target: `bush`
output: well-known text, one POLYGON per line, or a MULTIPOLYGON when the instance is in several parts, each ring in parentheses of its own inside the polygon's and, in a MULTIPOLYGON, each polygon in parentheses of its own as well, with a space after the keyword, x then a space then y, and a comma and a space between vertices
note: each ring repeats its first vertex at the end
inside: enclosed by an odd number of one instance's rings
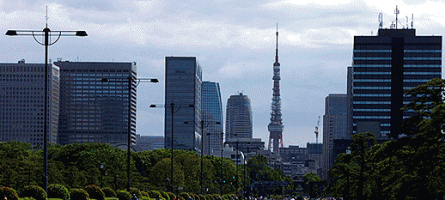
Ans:
POLYGON ((149 198, 150 198, 149 194, 147 192, 143 191, 141 191, 141 194, 146 197, 149 198))
POLYGON ((0 187, 0 197, 3 198, 5 197, 3 196, 7 196, 8 200, 17 200, 19 199, 17 193, 14 189, 7 187, 0 187))
POLYGON ((175 194, 171 192, 167 192, 167 193, 169 196, 170 200, 174 200, 176 197, 176 195, 175 194))
POLYGON ((117 198, 120 200, 130 200, 132 196, 128 191, 124 190, 119 190, 115 193, 117 194, 117 198))
POLYGON ((21 197, 32 197, 36 199, 37 200, 46 200, 47 196, 47 195, 44 189, 39 186, 35 185, 31 185, 33 186, 26 186, 21 195, 21 197))
POLYGON ((89 185, 84 188, 86 190, 90 197, 91 198, 98 200, 103 200, 105 199, 105 195, 103 191, 96 185, 89 185))
POLYGON ((85 190, 81 189, 72 189, 70 192, 71 200, 87 200, 89 199, 89 195, 85 190))
POLYGON ((130 193, 132 197, 134 193, 138 198, 139 199, 143 198, 142 197, 142 195, 139 189, 130 187, 130 193))
POLYGON ((163 198, 162 197, 161 195, 158 191, 152 190, 151 190, 147 192, 149 194, 150 198, 159 199, 163 198))
POLYGON ((166 193, 168 192, 163 191, 159 191, 161 195, 161 197, 165 199, 166 200, 170 200, 170 198, 168 194, 166 193))
POLYGON ((190 196, 189 194, 185 192, 182 192, 178 194, 178 196, 181 200, 181 198, 185 200, 188 200, 190 196))
POLYGON ((107 188, 103 188, 102 190, 104 193, 106 198, 107 197, 117 197, 117 195, 115 191, 111 188, 109 187, 105 187, 107 188))
POLYGON ((70 194, 68 190, 65 186, 58 184, 52 184, 48 186, 48 198, 59 198, 63 200, 70 200, 70 194))

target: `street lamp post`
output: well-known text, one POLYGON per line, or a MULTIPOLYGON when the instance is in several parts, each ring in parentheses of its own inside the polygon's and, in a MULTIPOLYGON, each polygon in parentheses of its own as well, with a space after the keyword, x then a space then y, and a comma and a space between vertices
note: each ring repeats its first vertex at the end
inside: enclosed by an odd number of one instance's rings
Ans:
POLYGON ((204 145, 203 141, 204 143, 203 137, 204 139, 204 123, 207 122, 214 122, 216 124, 221 124, 220 122, 212 121, 207 121, 201 120, 201 169, 200 186, 200 193, 202 196, 203 192, 203 157, 204 145))
POLYGON ((7 36, 33 36, 34 40, 41 45, 45 46, 45 71, 44 82, 45 80, 44 87, 44 105, 43 124, 44 130, 43 134, 44 136, 43 140, 44 144, 44 171, 43 176, 44 188, 47 193, 48 179, 48 174, 47 151, 47 140, 48 126, 47 122, 48 122, 47 116, 48 104, 48 73, 49 75, 48 68, 48 46, 54 45, 60 38, 62 36, 75 36, 84 37, 88 34, 84 31, 51 31, 48 27, 47 22, 43 31, 25 30, 8 30, 6 33, 7 36), (38 41, 35 36, 44 36, 44 40, 43 43, 38 41), (52 36, 56 36, 58 38, 53 42, 49 41, 52 36))
MULTIPOLYGON (((146 81, 155 83, 159 83, 158 79, 144 78, 133 78, 131 74, 126 78, 128 79, 128 117, 127 132, 128 130, 127 137, 127 190, 130 191, 131 183, 130 175, 131 175, 130 169, 131 151, 131 110, 132 106, 131 101, 133 85, 133 80, 138 81, 135 85, 136 88, 141 81, 146 81)), ((110 82, 110 79, 114 79, 123 80, 123 78, 104 78, 100 81, 105 82, 110 82)), ((131 73, 131 69, 130 72, 131 73)))
MULTIPOLYGON (((223 152, 223 143, 221 143, 220 159, 220 165, 221 169, 220 170, 220 194, 222 197, 223 193, 223 164, 222 160, 223 152)), ((221 133, 221 141, 223 141, 223 137, 224 133, 222 131, 221 133)))
MULTIPOLYGON (((351 199, 350 198, 349 183, 349 175, 350 177, 349 172, 349 168, 347 171, 347 200, 351 199)), ((349 146, 346 151, 346 153, 348 160, 348 164, 350 159, 351 154, 351 150, 349 146)))

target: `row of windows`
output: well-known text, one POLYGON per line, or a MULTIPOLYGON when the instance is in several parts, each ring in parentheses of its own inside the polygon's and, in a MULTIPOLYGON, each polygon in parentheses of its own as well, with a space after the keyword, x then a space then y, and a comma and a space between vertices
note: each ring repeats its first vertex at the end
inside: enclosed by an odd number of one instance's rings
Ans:
MULTIPOLYGON (((441 72, 403 72, 404 75, 441 75, 441 72)), ((359 75, 389 75, 392 73, 390 72, 354 72, 354 74, 359 75)))
POLYGON ((357 64, 359 65, 354 65, 354 67, 374 67, 372 68, 377 67, 391 67, 391 65, 389 64, 385 64, 371 65, 363 65, 357 64))
POLYGON ((390 72, 354 72, 354 74, 361 75, 389 75, 392 73, 390 72))
POLYGON ((391 97, 391 94, 353 94, 354 97, 391 97))
POLYGON ((354 50, 354 52, 383 52, 388 53, 393 51, 391 50, 354 50))
POLYGON ((392 88, 390 87, 353 87, 353 89, 358 89, 373 90, 389 90, 392 88))
POLYGON ((429 81, 431 79, 404 79, 403 82, 425 82, 425 83, 429 81))
POLYGON ((441 65, 404 65, 404 67, 420 67, 418 68, 423 67, 434 67, 441 68, 441 65))
POLYGON ((352 81, 357 82, 391 82, 391 79, 355 79, 352 81))
POLYGON ((404 60, 441 60, 441 57, 404 57, 404 60))
POLYGON ((390 109, 353 109, 353 111, 362 112, 389 112, 392 110, 390 109))
MULTIPOLYGON (((368 67, 372 68, 387 67, 391 67, 391 65, 389 64, 378 64, 370 65, 356 64, 358 65, 353 65, 353 67, 368 67)), ((413 67, 422 68, 426 67, 430 68, 429 67, 439 68, 442 66, 440 65, 414 65, 406 64, 408 65, 404 65, 404 67, 413 67)))
MULTIPOLYGON (((380 126, 384 127, 388 127, 391 126, 390 123, 380 123, 380 126)), ((356 123, 353 123, 353 126, 356 127, 356 123)))
POLYGON ((353 116, 353 119, 389 119, 392 117, 388 116, 353 116))
POLYGON ((409 52, 424 53, 428 52, 433 53, 440 53, 443 51, 441 50, 404 50, 404 52, 409 52))
POLYGON ((391 102, 389 101, 354 101, 353 104, 375 104, 380 105, 387 104, 391 104, 391 102))
POLYGON ((391 60, 391 57, 354 57, 354 60, 391 60))

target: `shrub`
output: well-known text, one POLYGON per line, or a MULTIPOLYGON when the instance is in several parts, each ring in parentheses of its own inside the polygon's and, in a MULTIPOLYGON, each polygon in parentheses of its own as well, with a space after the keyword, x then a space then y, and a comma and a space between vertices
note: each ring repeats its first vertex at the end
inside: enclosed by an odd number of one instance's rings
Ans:
POLYGON ((181 198, 185 200, 188 200, 190 196, 189 194, 185 192, 182 192, 178 194, 178 196, 181 200, 181 198))
POLYGON ((33 186, 26 186, 23 191, 21 195, 21 197, 32 197, 36 199, 37 200, 45 200, 47 197, 47 195, 44 189, 39 186, 35 185, 31 185, 33 186))
POLYGON ((168 194, 166 193, 168 192, 163 191, 159 191, 161 195, 161 197, 165 199, 166 200, 170 200, 170 198, 168 194))
POLYGON ((149 198, 150 198, 149 194, 145 191, 141 191, 141 194, 146 197, 149 198))
POLYGON ((132 196, 128 191, 124 190, 119 190, 115 193, 117 194, 117 198, 120 200, 130 200, 132 196))
POLYGON ((170 200, 174 200, 176 197, 176 195, 175 194, 171 192, 167 192, 167 193, 169 196, 170 200))
POLYGON ((86 190, 80 189, 72 189, 70 193, 71 199, 72 200, 87 200, 89 199, 89 195, 86 190))
POLYGON ((142 195, 139 189, 130 187, 130 193, 132 197, 134 193, 138 198, 139 199, 143 198, 142 197, 142 195))
POLYGON ((159 199, 163 198, 162 197, 161 195, 158 191, 152 190, 151 190, 147 192, 149 194, 150 198, 159 199))
POLYGON ((3 196, 7 196, 8 200, 17 200, 19 199, 17 193, 13 188, 5 187, 0 187, 0 197, 3 198, 5 197, 3 196))
POLYGON ((105 199, 105 195, 103 191, 96 185, 89 185, 84 188, 86 190, 90 197, 91 198, 98 200, 103 200, 105 199))
POLYGON ((59 198, 63 200, 69 200, 70 198, 70 194, 68 190, 65 186, 58 184, 51 184, 50 186, 49 184, 47 191, 48 189, 48 198, 59 198))
POLYGON ((104 188, 102 189, 105 195, 105 197, 117 197, 117 195, 115 191, 111 188, 109 187, 104 188))

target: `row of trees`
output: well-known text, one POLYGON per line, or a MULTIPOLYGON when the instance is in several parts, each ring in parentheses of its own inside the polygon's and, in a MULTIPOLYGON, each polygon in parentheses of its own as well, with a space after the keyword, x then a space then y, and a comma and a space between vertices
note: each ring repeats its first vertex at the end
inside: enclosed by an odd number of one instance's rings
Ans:
MULTIPOLYGON (((56 145, 48 147, 48 179, 50 184, 60 184, 65 186, 69 189, 80 188, 93 184, 103 187, 110 187, 116 190, 125 189, 127 181, 126 171, 127 167, 126 162, 127 156, 124 150, 107 144, 91 143, 84 144, 56 145)), ((283 175, 281 171, 275 170, 267 165, 267 159, 263 156, 259 155, 250 159, 245 170, 243 164, 236 167, 232 159, 209 156, 204 156, 203 163, 203 183, 204 193, 215 193, 219 194, 222 186, 223 194, 234 193, 238 185, 238 195, 245 189, 250 188, 251 193, 261 194, 262 188, 247 187, 252 183, 266 181, 288 181, 287 188, 275 188, 274 192, 279 194, 286 190, 292 190, 292 179, 283 175)), ((0 181, 0 185, 14 188, 19 191, 27 185, 43 185, 43 150, 34 150, 30 144, 12 141, 0 143, 0 181)), ((152 151, 131 152, 131 185, 142 190, 166 190, 170 184, 171 168, 170 150, 160 149, 152 151)), ((174 150, 174 180, 175 192, 182 192, 200 193, 200 170, 201 158, 197 153, 183 150, 174 150)))
POLYGON ((445 192, 445 145, 444 141, 445 121, 445 105, 443 96, 445 83, 442 79, 433 79, 426 84, 410 90, 405 94, 413 98, 413 102, 404 107, 403 111, 414 111, 415 115, 404 121, 402 131, 407 137, 378 144, 374 135, 370 133, 365 133, 353 135, 353 142, 350 147, 352 154, 342 154, 338 156, 330 173, 331 178, 327 192, 331 195, 335 196, 352 197, 360 199, 443 199, 445 192))

